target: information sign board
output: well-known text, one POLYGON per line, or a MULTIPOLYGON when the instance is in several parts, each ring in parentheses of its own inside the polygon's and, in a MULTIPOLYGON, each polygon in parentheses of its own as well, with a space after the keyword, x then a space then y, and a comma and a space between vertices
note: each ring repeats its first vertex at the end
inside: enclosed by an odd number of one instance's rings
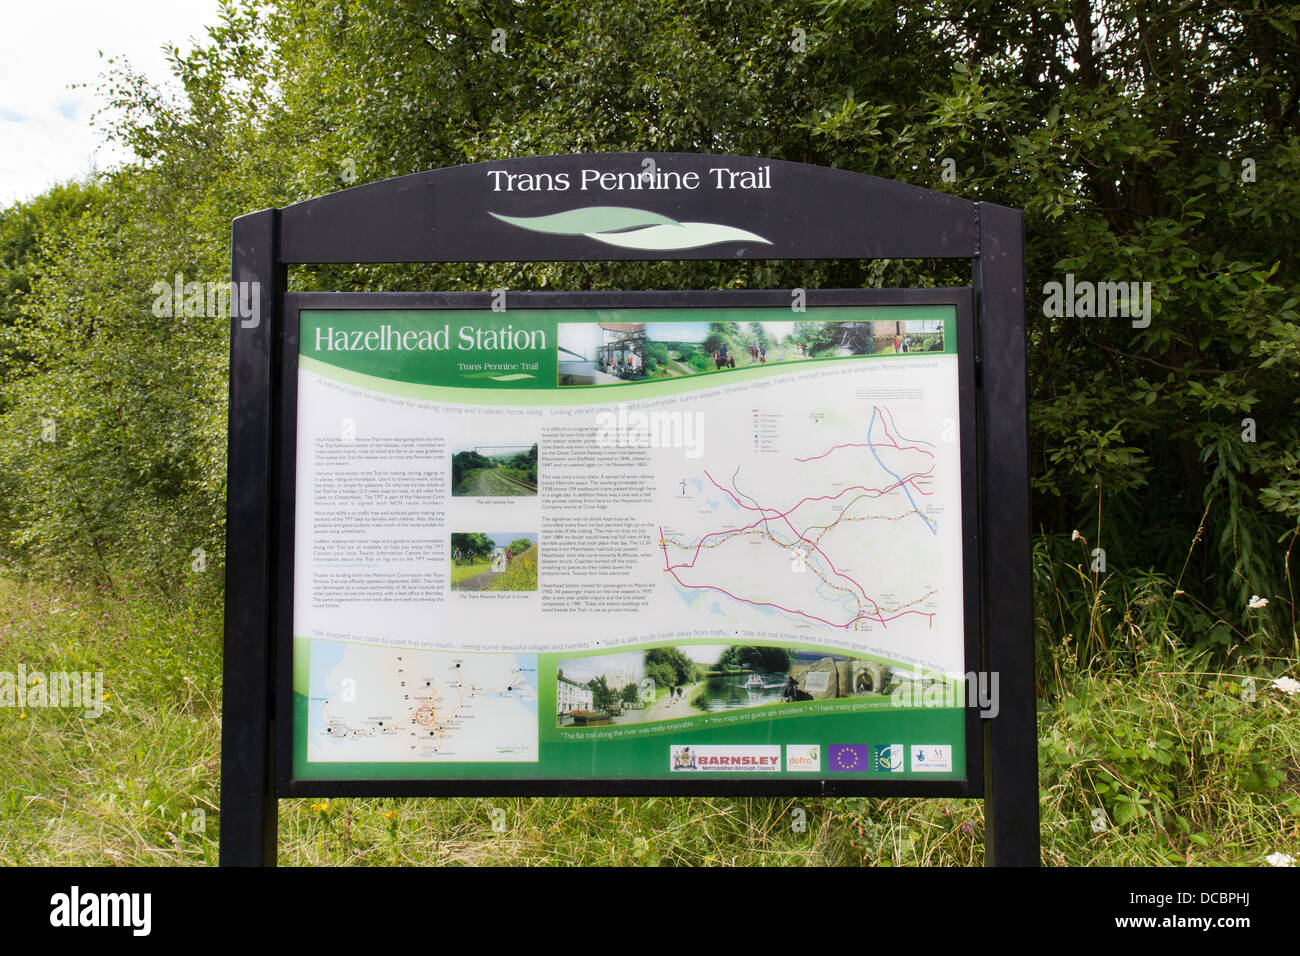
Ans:
POLYGON ((1029 536, 1023 218, 1018 211, 839 169, 754 157, 669 153, 522 157, 416 173, 241 217, 233 224, 231 344, 220 844, 223 865, 275 863, 277 798, 314 795, 587 794, 843 794, 983 796, 988 862, 1034 866, 1039 855, 1029 536), (967 259, 970 288, 669 292, 289 293, 288 268, 302 264, 743 259, 967 259))
POLYGON ((770 792, 978 792, 980 738, 966 679, 978 654, 973 365, 970 292, 959 290, 818 292, 795 310, 790 292, 673 294, 618 294, 509 296, 486 309, 483 295, 421 309, 407 296, 289 295, 281 450, 284 486, 282 592, 293 596, 278 652, 291 654, 288 788, 315 793, 310 781, 422 780, 492 791, 492 781, 518 781, 521 792, 560 793, 574 779, 611 782, 623 792, 681 792, 700 780, 758 782, 770 792))

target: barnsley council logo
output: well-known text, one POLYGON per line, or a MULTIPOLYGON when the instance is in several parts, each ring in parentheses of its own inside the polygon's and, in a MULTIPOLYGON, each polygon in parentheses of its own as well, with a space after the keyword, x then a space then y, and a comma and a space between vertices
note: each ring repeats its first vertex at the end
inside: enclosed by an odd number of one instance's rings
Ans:
POLYGON ((696 769, 696 760, 695 753, 687 746, 673 746, 671 749, 671 770, 675 771, 684 770, 692 770, 696 769))
POLYGON ((905 753, 904 746, 900 744, 893 744, 889 745, 874 745, 872 753, 871 770, 881 772, 902 772, 904 768, 905 753))
POLYGON ((684 771, 707 772, 779 773, 781 769, 781 746, 728 746, 700 745, 693 747, 685 745, 670 745, 670 771, 675 772, 684 771))

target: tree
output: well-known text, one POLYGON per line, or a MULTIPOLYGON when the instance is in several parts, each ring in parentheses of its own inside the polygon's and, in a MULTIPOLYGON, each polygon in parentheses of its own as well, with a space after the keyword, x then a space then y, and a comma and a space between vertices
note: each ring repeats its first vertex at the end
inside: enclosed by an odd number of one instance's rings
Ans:
POLYGON ((645 655, 644 672, 646 676, 653 678, 658 686, 670 686, 691 683, 695 672, 694 662, 676 647, 666 647, 647 650, 645 655))
POLYGON ((722 668, 738 668, 769 673, 785 673, 795 658, 795 651, 784 647, 741 645, 729 646, 722 654, 718 666, 722 668))
POLYGON ((839 346, 835 331, 835 326, 831 323, 819 322, 796 322, 792 334, 794 341, 805 347, 809 355, 819 355, 832 350, 839 346))
POLYGON ((595 709, 600 710, 607 709, 617 703, 618 697, 608 686, 606 677, 602 674, 587 681, 587 687, 593 691, 593 705, 595 709))
POLYGON ((510 461, 515 476, 532 484, 536 484, 537 476, 538 450, 537 444, 535 442, 528 451, 519 453, 513 456, 510 461))
POLYGON ((482 533, 468 533, 452 532, 450 541, 453 552, 458 550, 464 555, 476 558, 485 558, 491 553, 493 546, 492 540, 486 535, 482 533))
POLYGON ((708 352, 721 351, 724 347, 731 351, 734 347, 730 333, 730 327, 733 323, 711 322, 709 326, 709 332, 702 344, 704 350, 708 352))
MULTIPOLYGON (((275 0, 226 6, 206 41, 172 60, 183 95, 173 101, 130 72, 113 73, 106 86, 112 133, 139 158, 83 190, 4 214, 0 250, 0 552, 24 566, 105 574, 116 565, 157 568, 160 583, 176 587, 181 556, 204 543, 219 561, 222 527, 227 330, 223 321, 153 317, 149 287, 176 274, 218 282, 228 274, 229 220, 242 213, 420 169, 515 155, 649 149, 749 154, 857 170, 1026 210, 1033 521, 1049 561, 1073 561, 1072 529, 1103 526, 1110 566, 1194 583, 1207 620, 1247 620, 1256 651, 1288 648, 1300 510, 1300 423, 1293 411, 1300 362, 1300 105, 1300 8, 1273 3, 1188 6, 1164 0, 962 2, 926 0, 897 9, 865 0, 702 5, 678 0, 560 0, 547 4, 405 4, 275 0), (1149 323, 1043 313, 1044 286, 1068 275, 1090 281, 1151 282, 1149 323), (37 448, 29 442, 51 416, 76 443, 37 448), (492 29, 509 24, 506 51, 492 49, 492 29), (806 31, 806 48, 791 47, 791 23, 806 31), (1257 440, 1244 440, 1246 418, 1259 425, 1257 440), (1267 608, 1247 609, 1252 594, 1269 597, 1267 608)), ((294 270, 300 289, 745 288, 967 285, 964 262, 887 261, 333 265, 294 270)), ((798 323, 795 339, 821 353, 835 344, 812 323, 798 323)), ((718 323, 705 349, 740 341, 736 323, 718 323)), ((1131 576, 1108 590, 1140 586, 1131 576)))
POLYGON ((497 463, 481 455, 475 449, 465 451, 456 453, 452 458, 453 482, 453 487, 457 487, 475 470, 485 468, 494 468, 497 463))

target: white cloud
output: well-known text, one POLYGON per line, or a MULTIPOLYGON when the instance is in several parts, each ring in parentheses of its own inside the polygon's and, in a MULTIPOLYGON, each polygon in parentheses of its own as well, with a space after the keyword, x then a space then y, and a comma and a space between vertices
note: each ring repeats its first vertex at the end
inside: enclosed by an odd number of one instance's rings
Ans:
POLYGON ((0 32, 0 206, 31 197, 60 182, 80 178, 93 169, 109 169, 129 158, 118 144, 105 144, 103 131, 91 127, 91 114, 103 104, 97 100, 97 86, 111 56, 121 56, 156 83, 167 83, 171 75, 161 46, 171 42, 185 51, 206 35, 207 26, 218 22, 218 0, 135 0, 112 4, 66 0, 41 0, 6 5, 4 30, 0 32))

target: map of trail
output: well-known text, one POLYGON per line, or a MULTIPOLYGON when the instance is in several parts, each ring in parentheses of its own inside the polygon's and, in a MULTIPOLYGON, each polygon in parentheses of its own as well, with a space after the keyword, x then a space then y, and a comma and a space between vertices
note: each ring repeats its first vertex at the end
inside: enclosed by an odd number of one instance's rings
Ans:
POLYGON ((933 628, 941 591, 941 551, 955 540, 957 490, 941 487, 941 455, 953 453, 912 427, 902 428, 890 406, 875 403, 858 415, 792 421, 781 417, 765 443, 779 451, 771 456, 707 467, 684 484, 693 507, 674 511, 675 521, 659 528, 664 571, 682 600, 694 608, 742 624, 800 630, 871 632, 880 640, 933 628))
POLYGON ((313 761, 397 761, 496 762, 537 760, 537 664, 535 655, 442 652, 315 640, 312 645, 308 732, 313 761))

